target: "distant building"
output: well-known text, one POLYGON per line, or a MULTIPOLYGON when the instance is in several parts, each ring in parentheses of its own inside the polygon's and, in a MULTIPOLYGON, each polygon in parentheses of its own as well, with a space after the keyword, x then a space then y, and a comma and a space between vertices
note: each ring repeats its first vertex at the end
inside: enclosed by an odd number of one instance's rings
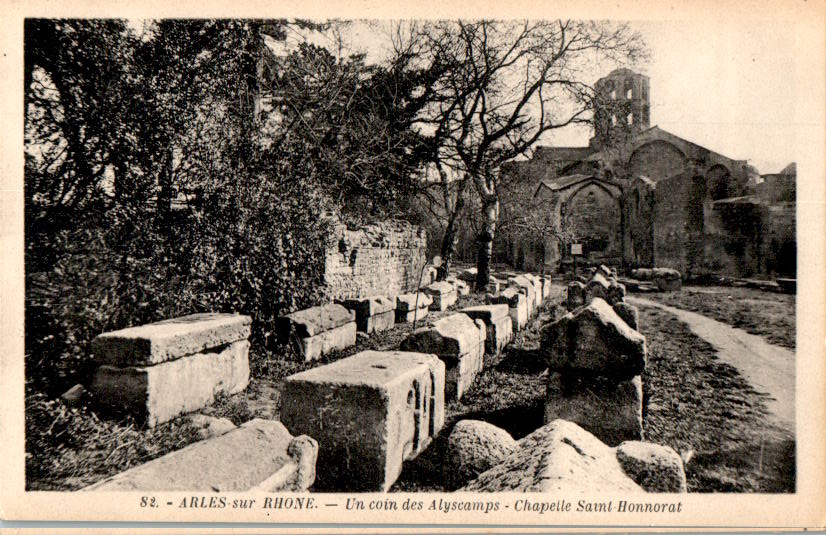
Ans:
POLYGON ((534 202, 540 202, 552 218, 551 225, 561 232, 545 236, 540 245, 521 239, 499 244, 499 254, 528 268, 557 271, 571 263, 568 246, 559 240, 563 228, 573 229, 578 241, 583 244, 583 263, 604 263, 627 267, 672 267, 690 275, 717 273, 739 276, 786 274, 795 273, 795 251, 794 212, 796 171, 793 164, 776 175, 761 175, 744 160, 736 160, 696 144, 650 124, 650 98, 648 77, 621 68, 596 82, 597 102, 594 112, 594 135, 587 147, 537 147, 532 160, 509 163, 502 171, 511 174, 522 189, 533 192, 534 202))

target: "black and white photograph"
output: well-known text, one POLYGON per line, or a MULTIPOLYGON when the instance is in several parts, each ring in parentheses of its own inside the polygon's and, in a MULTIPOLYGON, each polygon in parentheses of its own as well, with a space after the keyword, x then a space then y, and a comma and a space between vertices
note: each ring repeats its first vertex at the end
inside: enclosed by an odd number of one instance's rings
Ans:
POLYGON ((745 6, 701 3, 562 8, 382 8, 367 11, 256 4, 254 12, 209 8, 56 11, 56 6, 23 3, 5 23, 3 95, 17 103, 3 112, 3 405, 3 520, 106 520, 384 526, 621 526, 824 527, 824 355, 824 114, 824 2, 791 2, 745 6))

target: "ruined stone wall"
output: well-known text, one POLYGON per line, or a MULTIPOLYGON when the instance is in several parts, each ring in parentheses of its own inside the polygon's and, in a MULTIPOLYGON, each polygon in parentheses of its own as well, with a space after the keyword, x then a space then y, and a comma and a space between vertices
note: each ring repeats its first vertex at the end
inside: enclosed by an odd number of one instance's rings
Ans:
POLYGON ((626 213, 627 231, 623 237, 625 241, 623 251, 625 264, 630 267, 653 267, 653 225, 655 194, 655 185, 653 181, 643 177, 637 177, 630 184, 623 193, 626 213))
POLYGON ((690 194, 690 177, 683 174, 659 181, 654 193, 653 240, 653 258, 655 266, 673 268, 685 274, 687 266, 686 246, 690 238, 689 231, 687 227, 689 198, 690 194))
POLYGON ((402 294, 417 288, 419 275, 425 262, 426 236, 424 230, 403 221, 387 221, 369 225, 352 231, 341 225, 336 226, 325 260, 325 296, 331 300, 356 297, 387 296, 402 294))

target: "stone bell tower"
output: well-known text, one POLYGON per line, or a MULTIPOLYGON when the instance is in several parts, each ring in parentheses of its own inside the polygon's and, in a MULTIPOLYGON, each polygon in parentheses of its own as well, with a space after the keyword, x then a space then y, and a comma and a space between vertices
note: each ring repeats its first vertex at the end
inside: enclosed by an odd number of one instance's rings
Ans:
POLYGON ((594 105, 594 136, 590 141, 590 146, 598 150, 613 142, 622 141, 650 127, 650 111, 649 78, 625 68, 613 71, 595 83, 596 97, 594 105))

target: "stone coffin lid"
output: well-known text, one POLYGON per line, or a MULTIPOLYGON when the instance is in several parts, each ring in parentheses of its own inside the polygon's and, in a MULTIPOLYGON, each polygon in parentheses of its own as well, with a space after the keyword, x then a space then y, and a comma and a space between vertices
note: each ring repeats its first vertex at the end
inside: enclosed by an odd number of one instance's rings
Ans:
POLYGON ((128 470, 100 483, 87 487, 83 491, 165 491, 228 492, 244 491, 259 488, 266 491, 285 490, 306 490, 314 481, 317 446, 314 440, 303 436, 295 439, 281 422, 254 418, 235 430, 211 439, 197 442, 186 447, 128 470))
POLYGON ((417 306, 420 310, 424 308, 428 308, 433 302, 432 298, 428 295, 422 292, 418 293, 418 303, 417 300, 417 294, 413 293, 400 295, 396 297, 396 309, 402 312, 406 312, 415 310, 417 306))
POLYGON ((622 491, 640 493, 644 490, 627 476, 618 460, 614 449, 606 445, 593 435, 574 423, 563 420, 556 420, 535 431, 518 442, 518 449, 502 462, 484 473, 460 490, 465 491, 521 491, 578 493, 583 492, 600 493, 614 493, 622 491))
POLYGON ((480 328, 471 318, 464 314, 458 313, 440 319, 428 328, 418 329, 409 335, 402 343, 402 349, 436 354, 440 357, 458 357, 478 350, 480 339, 480 328))
POLYGON ((535 291, 535 285, 531 280, 524 276, 518 276, 516 277, 512 277, 508 279, 508 284, 513 287, 524 289, 527 293, 527 295, 532 295, 535 291))
POLYGON ((346 308, 368 316, 371 316, 392 311, 396 309, 396 300, 388 297, 380 296, 374 297, 352 298, 341 301, 341 304, 346 308))
POLYGON ((646 365, 646 338, 621 319, 607 302, 600 298, 594 298, 591 304, 573 310, 555 322, 547 325, 543 328, 541 336, 541 351, 548 360, 549 367, 556 369, 569 369, 586 371, 595 374, 614 377, 618 380, 627 379, 640 374, 646 365))
POLYGON ((486 325, 491 325, 496 320, 503 317, 508 316, 508 306, 505 304, 493 304, 491 305, 482 305, 464 308, 458 311, 467 315, 472 319, 480 319, 485 322, 486 325))
POLYGON ((677 280, 681 279, 681 275, 679 271, 669 268, 654 268, 651 272, 651 277, 660 277, 671 280, 677 280))
POLYGON ((313 336, 346 324, 355 320, 355 313, 338 304, 328 304, 291 313, 284 317, 279 319, 282 324, 281 329, 286 327, 285 323, 291 324, 295 327, 297 335, 300 337, 313 336))
POLYGON ((449 283, 444 281, 435 282, 423 288, 422 291, 427 293, 431 295, 445 295, 456 291, 455 287, 449 283))
POLYGON ((96 337, 91 344, 94 357, 98 363, 116 366, 145 366, 172 360, 249 338, 250 333, 251 317, 242 315, 213 313, 201 313, 104 333, 96 337))
POLYGON ((596 273, 589 282, 587 286, 589 287, 598 285, 602 287, 607 290, 611 285, 607 278, 600 273, 596 273))
POLYGON ((444 365, 435 355, 417 352, 395 351, 381 351, 367 350, 329 364, 310 369, 287 377, 285 381, 292 382, 359 385, 383 387, 394 383, 408 381, 410 376, 418 376, 421 372, 421 367, 444 367, 444 365))
POLYGON ((513 288, 507 288, 497 295, 491 297, 491 304, 507 304, 511 307, 516 307, 525 299, 525 295, 513 288))
POLYGON ((477 275, 477 268, 473 267, 474 268, 469 268, 462 271, 457 275, 460 280, 471 282, 475 282, 477 275))

